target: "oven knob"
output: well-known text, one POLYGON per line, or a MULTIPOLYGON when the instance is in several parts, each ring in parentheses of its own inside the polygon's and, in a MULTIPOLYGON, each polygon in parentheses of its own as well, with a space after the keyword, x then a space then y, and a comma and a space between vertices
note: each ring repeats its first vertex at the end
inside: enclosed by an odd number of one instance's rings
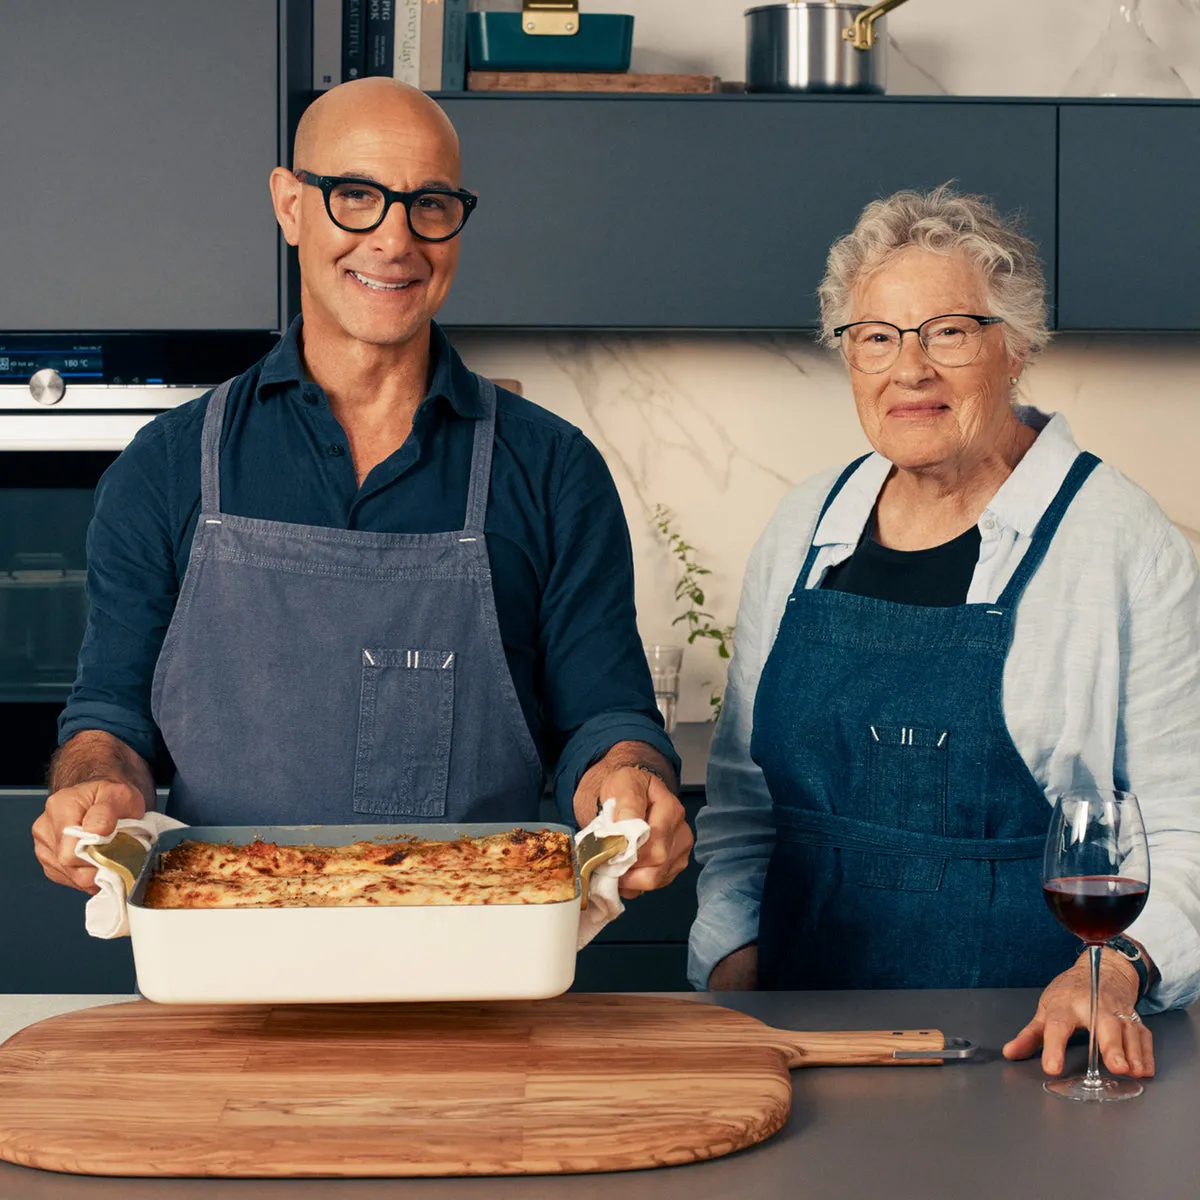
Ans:
POLYGON ((30 379, 29 388, 34 401, 42 405, 49 406, 57 404, 63 397, 65 390, 65 384, 60 374, 52 369, 43 369, 36 372, 30 379))

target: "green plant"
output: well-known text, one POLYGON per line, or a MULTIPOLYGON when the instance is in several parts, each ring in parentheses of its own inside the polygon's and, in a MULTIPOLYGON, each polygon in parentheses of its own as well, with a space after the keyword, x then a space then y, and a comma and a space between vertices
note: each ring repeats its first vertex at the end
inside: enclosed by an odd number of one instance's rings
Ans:
MULTIPOLYGON (((675 599, 687 606, 673 621, 672 625, 685 624, 687 631, 687 643, 694 644, 699 637, 715 642, 718 656, 723 659, 731 658, 731 644, 734 632, 734 626, 717 626, 712 624, 713 615, 704 609, 706 601, 702 578, 713 573, 701 565, 695 557, 696 548, 687 542, 674 527, 675 514, 667 507, 659 503, 654 509, 652 520, 671 554, 680 563, 680 574, 675 589, 675 599)), ((720 714, 723 699, 719 693, 711 693, 709 700, 714 721, 720 714)))

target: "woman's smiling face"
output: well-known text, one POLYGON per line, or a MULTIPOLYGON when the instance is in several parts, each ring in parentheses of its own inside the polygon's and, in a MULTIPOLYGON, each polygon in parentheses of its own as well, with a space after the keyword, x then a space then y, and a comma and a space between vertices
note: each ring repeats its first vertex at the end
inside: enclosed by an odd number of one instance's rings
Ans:
MULTIPOLYGON (((1011 421, 1009 378, 1020 373, 1021 359, 1007 351, 1001 325, 984 326, 978 357, 965 366, 947 367, 930 360, 915 333, 905 334, 895 364, 876 375, 849 368, 858 417, 873 449, 902 469, 922 470, 984 457, 999 442, 1011 421)), ((849 321, 879 320, 911 330, 933 317, 945 314, 989 314, 986 290, 981 274, 964 255, 944 255, 913 247, 904 250, 862 280, 855 289, 849 321)))

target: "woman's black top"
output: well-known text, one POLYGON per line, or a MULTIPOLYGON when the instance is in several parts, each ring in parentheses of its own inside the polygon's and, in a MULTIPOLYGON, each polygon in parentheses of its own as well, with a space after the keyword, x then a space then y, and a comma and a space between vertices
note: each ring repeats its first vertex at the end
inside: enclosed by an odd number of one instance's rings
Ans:
POLYGON ((947 607, 965 603, 979 554, 981 539, 978 527, 974 526, 952 540, 935 547, 913 551, 901 551, 882 546, 873 537, 876 521, 874 509, 850 558, 829 569, 820 584, 821 588, 905 604, 935 607, 947 607))

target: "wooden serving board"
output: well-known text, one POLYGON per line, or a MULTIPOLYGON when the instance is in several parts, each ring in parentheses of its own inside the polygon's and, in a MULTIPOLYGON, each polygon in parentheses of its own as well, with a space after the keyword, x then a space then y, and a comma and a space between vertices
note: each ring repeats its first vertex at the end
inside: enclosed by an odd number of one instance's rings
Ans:
POLYGON ((467 91, 587 92, 603 92, 685 94, 708 94, 718 92, 720 85, 720 77, 709 75, 569 72, 470 71, 467 76, 467 91))
POLYGON ((136 1176, 430 1176, 614 1171, 686 1163, 730 1153, 767 1138, 786 1122, 791 1105, 790 1067, 891 1063, 893 1049, 941 1049, 939 1032, 789 1033, 772 1029, 751 1017, 701 1002, 648 996, 569 995, 538 1002, 316 1006, 160 1006, 146 1000, 89 1009, 45 1020, 18 1032, 0 1048, 0 1157, 14 1163, 64 1172, 136 1176))

